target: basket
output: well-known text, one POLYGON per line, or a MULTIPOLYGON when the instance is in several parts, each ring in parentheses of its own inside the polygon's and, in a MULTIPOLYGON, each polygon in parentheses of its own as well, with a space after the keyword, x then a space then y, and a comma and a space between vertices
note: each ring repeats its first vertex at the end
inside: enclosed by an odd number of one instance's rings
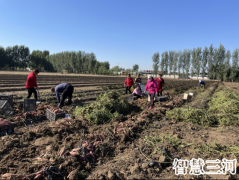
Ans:
POLYGON ((31 112, 36 110, 36 100, 34 99, 24 99, 24 111, 27 112, 31 112))
POLYGON ((155 96, 155 101, 161 101, 159 102, 166 101, 168 100, 168 96, 155 96))
POLYGON ((5 136, 6 134, 10 135, 14 133, 14 123, 11 122, 3 119, 0 119, 0 136, 5 136))
POLYGON ((0 100, 0 113, 3 115, 10 116, 14 114, 13 108, 9 102, 8 100, 0 100))
POLYGON ((64 112, 57 114, 53 112, 49 109, 47 109, 46 114, 47 119, 51 120, 50 121, 50 122, 54 122, 58 119, 65 118, 65 114, 67 113, 64 112))
POLYGON ((5 94, 1 94, 0 96, 0 100, 8 100, 11 106, 13 107, 13 95, 11 94, 9 95, 5 94))
POLYGON ((136 99, 138 98, 132 95, 131 95, 127 97, 127 101, 130 102, 131 102, 136 99))

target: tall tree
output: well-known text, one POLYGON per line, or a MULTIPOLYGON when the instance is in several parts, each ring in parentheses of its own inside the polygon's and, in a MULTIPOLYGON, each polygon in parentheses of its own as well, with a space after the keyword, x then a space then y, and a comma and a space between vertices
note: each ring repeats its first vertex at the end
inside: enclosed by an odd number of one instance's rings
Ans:
POLYGON ((168 74, 170 74, 168 72, 169 60, 168 55, 169 57, 168 52, 169 51, 165 51, 164 55, 165 69, 165 73, 168 74))
POLYGON ((0 46, 0 69, 4 69, 4 68, 7 64, 5 50, 4 48, 0 46))
POLYGON ((169 72, 170 76, 171 75, 173 68, 173 62, 174 64, 173 59, 173 51, 169 51, 168 56, 169 72))
POLYGON ((153 62, 153 66, 154 74, 156 75, 158 71, 159 67, 159 53, 157 52, 156 54, 155 52, 152 58, 153 62))
POLYGON ((177 70, 178 56, 179 56, 177 52, 173 51, 173 69, 174 77, 175 79, 175 75, 177 70))
POLYGON ((214 73, 214 59, 213 61, 214 51, 213 44, 211 44, 209 48, 208 64, 208 76, 209 78, 213 78, 214 80, 214 75, 213 77, 214 73))
POLYGON ((195 73, 195 70, 197 66, 196 61, 196 50, 195 47, 192 51, 192 55, 191 64, 192 64, 191 69, 191 77, 193 77, 195 73))
POLYGON ((140 65, 137 64, 133 65, 133 71, 137 73, 136 74, 138 73, 139 66, 140 65))
POLYGON ((202 57, 201 52, 202 54, 201 47, 198 47, 196 50, 196 67, 197 79, 200 75, 201 65, 202 57))
POLYGON ((189 74, 189 70, 191 63, 190 64, 191 61, 191 51, 189 50, 187 50, 186 53, 185 67, 186 73, 187 78, 189 74))
POLYGON ((218 50, 218 70, 217 68, 218 74, 218 80, 223 80, 224 64, 225 60, 225 56, 226 50, 225 48, 221 43, 218 50))
POLYGON ((230 68, 231 70, 230 64, 231 54, 230 50, 227 50, 226 54, 225 55, 224 71, 223 74, 223 81, 227 81, 229 79, 230 75, 230 68))
POLYGON ((231 73, 230 77, 232 81, 233 82, 236 76, 238 71, 238 67, 239 55, 239 50, 237 49, 233 51, 232 58, 232 60, 231 73))
POLYGON ((204 79, 207 67, 208 58, 209 52, 208 48, 206 46, 203 51, 202 66, 202 75, 203 79, 204 79))
POLYGON ((183 59, 183 53, 180 51, 178 51, 179 56, 178 69, 178 75, 180 76, 181 75, 181 71, 180 71, 182 67, 183 59))
POLYGON ((165 69, 165 55, 164 51, 161 55, 161 60, 160 64, 161 74, 164 75, 165 69))

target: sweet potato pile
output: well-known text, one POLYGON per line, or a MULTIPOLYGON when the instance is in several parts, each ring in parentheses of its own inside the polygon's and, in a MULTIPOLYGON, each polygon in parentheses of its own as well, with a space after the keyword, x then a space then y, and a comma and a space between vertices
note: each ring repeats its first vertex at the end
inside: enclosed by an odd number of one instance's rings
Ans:
POLYGON ((54 107, 49 110, 52 111, 54 113, 59 114, 63 112, 60 108, 56 107, 54 107))

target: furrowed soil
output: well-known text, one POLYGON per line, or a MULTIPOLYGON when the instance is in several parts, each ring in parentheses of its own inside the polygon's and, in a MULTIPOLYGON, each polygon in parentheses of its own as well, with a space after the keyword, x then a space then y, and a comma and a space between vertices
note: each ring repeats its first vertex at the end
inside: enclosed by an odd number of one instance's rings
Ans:
MULTIPOLYGON (((96 125, 91 123, 86 119, 71 116, 71 121, 65 129, 61 130, 57 123, 50 123, 45 116, 46 109, 49 105, 55 107, 57 102, 54 94, 44 93, 41 98, 43 103, 39 105, 36 113, 30 113, 23 116, 19 115, 23 113, 22 104, 22 99, 25 95, 21 95, 15 96, 15 114, 11 117, 4 117, 16 124, 15 133, 11 135, 1 137, 0 144, 0 174, 3 178, 7 173, 27 176, 37 172, 46 167, 57 166, 64 177, 62 177, 57 173, 53 174, 53 179, 95 179, 208 179, 223 179, 236 178, 237 174, 233 176, 229 175, 189 175, 189 169, 186 175, 175 175, 175 171, 173 165, 174 158, 189 160, 193 158, 201 158, 205 160, 213 160, 225 158, 232 160, 237 158, 239 154, 239 138, 237 134, 239 131, 237 126, 226 126, 216 125, 208 127, 175 119, 169 117, 165 118, 168 112, 172 111, 178 108, 187 108, 191 107, 203 109, 206 109, 208 105, 208 99, 225 86, 222 82, 207 81, 206 89, 197 90, 198 81, 187 81, 165 80, 165 88, 164 93, 169 95, 169 100, 165 102, 155 102, 155 106, 152 110, 148 110, 149 104, 147 97, 130 102, 130 112, 122 115, 118 118, 106 124, 96 125), (183 93, 188 92, 194 93, 192 100, 188 102, 182 101, 183 93), (73 154, 75 148, 81 148, 81 154, 73 154)), ((75 107, 89 104, 95 100, 97 96, 105 92, 114 90, 119 92, 123 97, 126 90, 119 85, 115 86, 110 85, 88 90, 77 90, 74 92, 73 105, 63 107, 63 110, 70 114, 74 111, 75 107)), ((124 77, 119 80, 112 78, 112 82, 118 81, 120 85, 124 82, 124 77)), ((46 172, 41 179, 47 176, 46 172)), ((98 79, 91 81, 95 83, 98 79)), ((19 175, 16 179, 20 179, 19 175)))

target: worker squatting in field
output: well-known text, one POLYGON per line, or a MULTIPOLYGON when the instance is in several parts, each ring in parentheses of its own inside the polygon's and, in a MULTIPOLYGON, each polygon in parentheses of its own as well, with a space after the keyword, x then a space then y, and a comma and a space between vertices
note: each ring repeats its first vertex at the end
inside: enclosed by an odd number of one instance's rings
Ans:
POLYGON ((56 96, 59 103, 58 106, 60 108, 64 106, 64 102, 67 97, 68 97, 68 103, 66 104, 70 105, 72 102, 72 96, 74 89, 74 87, 70 84, 66 83, 62 83, 62 84, 57 85, 59 86, 53 87, 52 86, 51 91, 56 93, 56 96), (61 99, 60 97, 60 93, 62 93, 61 95, 61 99))

